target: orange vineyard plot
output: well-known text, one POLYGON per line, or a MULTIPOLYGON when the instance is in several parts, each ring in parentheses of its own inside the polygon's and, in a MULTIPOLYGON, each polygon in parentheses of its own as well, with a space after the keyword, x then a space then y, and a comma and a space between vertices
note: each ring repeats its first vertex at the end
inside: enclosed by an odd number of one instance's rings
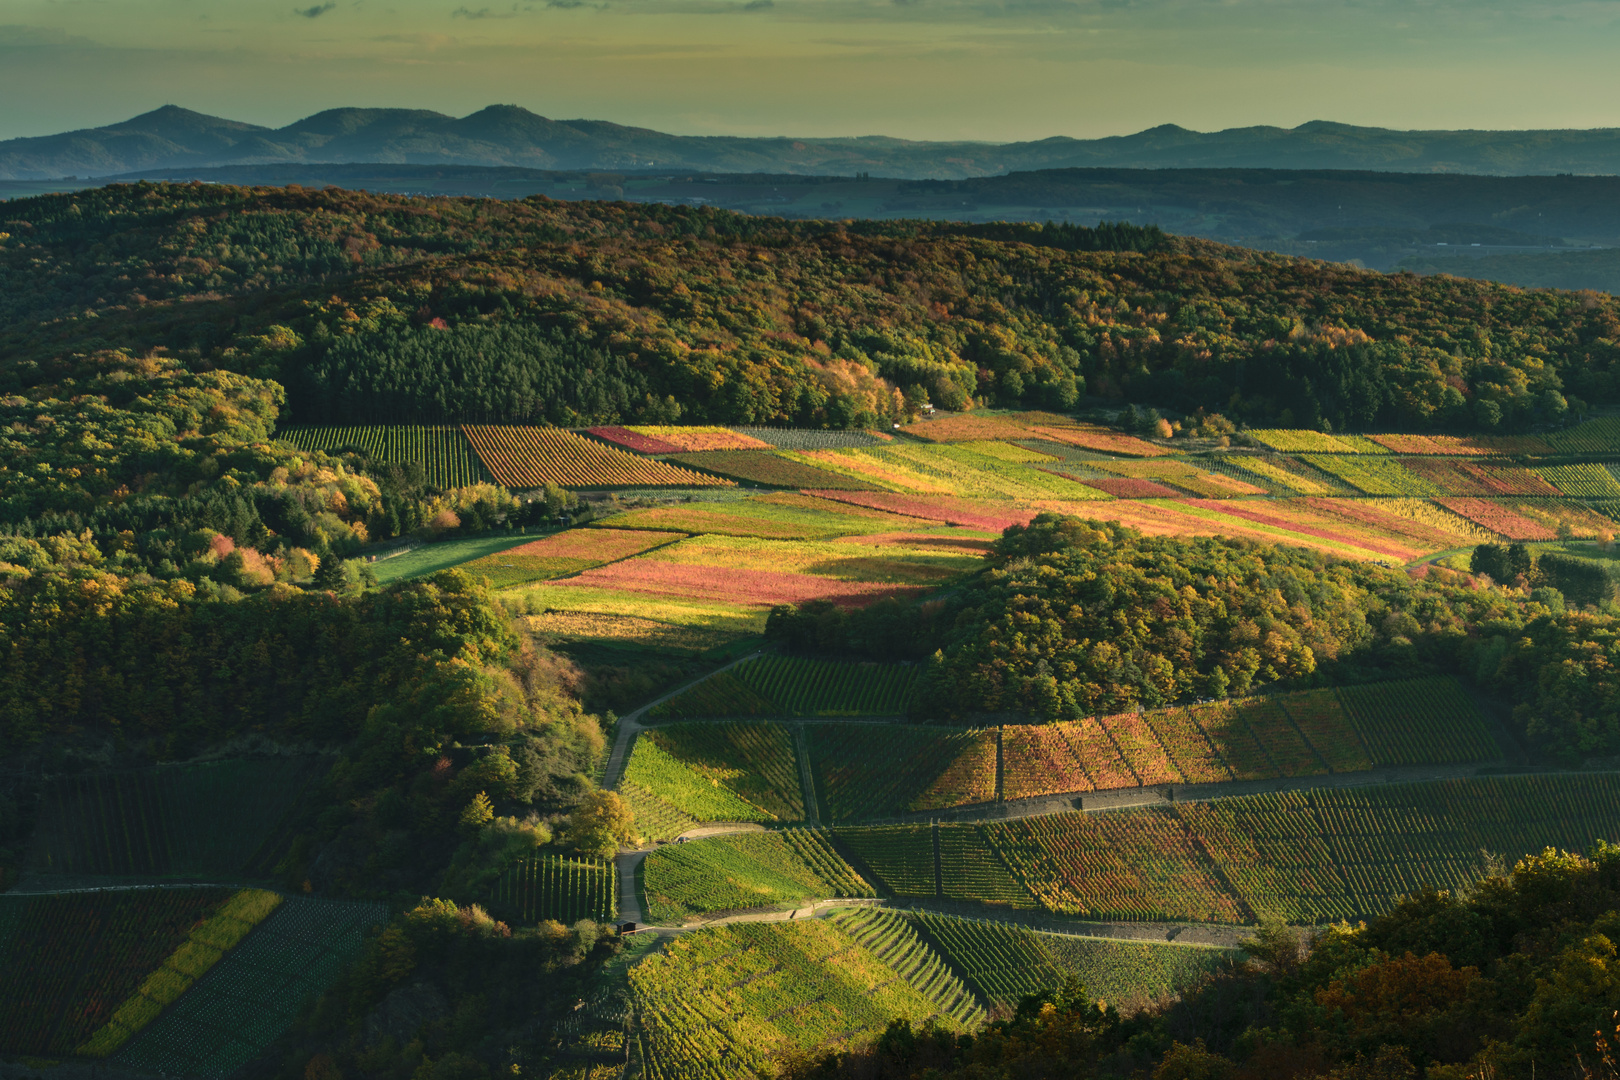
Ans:
POLYGON ((670 487, 733 486, 732 482, 653 460, 644 459, 559 428, 483 425, 464 425, 464 431, 482 463, 499 484, 514 488, 534 488, 550 483, 573 488, 608 487, 670 487))
POLYGON ((1097 791, 1140 786, 1141 782, 1122 756, 1112 738, 1094 716, 1072 722, 1066 722, 1056 726, 1069 742, 1074 755, 1087 771, 1092 783, 1097 791))
POLYGON ((1144 718, 1166 750, 1175 767, 1189 783, 1204 783, 1228 781, 1234 778, 1216 749, 1205 736, 1189 709, 1172 709, 1145 713, 1144 718))
POLYGON ((1099 717, 1099 721, 1113 738, 1125 760, 1144 785, 1184 782, 1184 777, 1171 761, 1168 754, 1142 713, 1127 713, 1099 717))
POLYGON ((1036 437, 1082 448, 1137 457, 1155 457, 1168 455, 1175 452, 1134 437, 1105 429, 1075 425, 1077 426, 1039 426, 1031 429, 1036 437))
POLYGON ((1422 459, 1401 461, 1403 465, 1415 474, 1428 480, 1446 494, 1465 496, 1476 495, 1531 495, 1556 497, 1561 493, 1545 479, 1520 466, 1498 462, 1474 462, 1422 459))
POLYGON ((1003 780, 1003 796, 1009 800, 1076 791, 1093 791, 1093 785, 1062 731, 1055 725, 1011 725, 1002 728, 1003 780))
POLYGON ((980 440, 1003 440, 1029 438, 1029 427, 998 417, 967 415, 954 415, 915 422, 900 429, 903 433, 932 442, 954 442, 980 440))

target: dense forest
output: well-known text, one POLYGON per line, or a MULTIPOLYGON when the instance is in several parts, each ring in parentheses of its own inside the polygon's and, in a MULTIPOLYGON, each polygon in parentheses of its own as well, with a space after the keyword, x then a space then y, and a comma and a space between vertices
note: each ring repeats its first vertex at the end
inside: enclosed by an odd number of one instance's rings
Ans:
POLYGON ((1238 539, 1147 537, 1129 527, 1044 514, 997 540, 988 568, 950 595, 912 604, 890 601, 849 612, 824 603, 777 607, 771 615, 766 635, 794 651, 928 661, 927 690, 916 708, 922 716, 962 719, 1002 712, 1062 719, 1248 693, 1272 686, 1339 685, 1437 670, 1461 674, 1512 704, 1517 732, 1540 751, 1569 760, 1620 752, 1620 610, 1589 582, 1590 564, 1550 554, 1534 561, 1522 547, 1485 545, 1473 555, 1477 578, 1434 567, 1422 579, 1375 564, 1334 560, 1320 553, 1238 539))
POLYGON ((1205 405, 1243 422, 1345 428, 1513 427, 1559 419, 1572 407, 1612 401, 1620 309, 1612 298, 1524 290, 1456 279, 1377 274, 1126 228, 963 227, 923 222, 790 222, 691 207, 549 200, 408 199, 355 192, 136 184, 7 203, 0 226, 0 391, 28 394, 67 359, 111 349, 176 358, 189 373, 225 371, 285 386, 288 421, 398 422, 435 420, 788 422, 818 426, 868 425, 925 402, 954 409, 980 402, 1066 409, 1085 396, 1189 410, 1205 405))

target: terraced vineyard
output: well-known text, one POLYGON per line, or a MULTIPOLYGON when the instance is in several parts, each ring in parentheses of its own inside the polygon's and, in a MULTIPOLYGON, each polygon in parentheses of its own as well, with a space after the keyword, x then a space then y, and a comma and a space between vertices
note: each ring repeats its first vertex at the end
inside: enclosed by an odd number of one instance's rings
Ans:
POLYGON ((835 850, 823 831, 811 829, 792 829, 766 832, 732 834, 661 847, 647 856, 641 872, 646 903, 644 909, 652 923, 669 924, 697 915, 727 910, 798 905, 811 900, 873 896, 873 889, 835 850))
POLYGON ((691 1080, 744 1075, 766 1069, 772 1057, 789 1050, 834 1050, 885 1028, 891 1019, 902 1018, 918 1026, 933 1016, 952 1028, 960 1028, 949 1011, 961 1006, 954 987, 940 982, 941 1000, 928 997, 877 954, 825 919, 788 923, 745 923, 693 932, 672 940, 664 954, 652 956, 629 970, 629 978, 641 1025, 634 1056, 649 1080, 691 1080))
POLYGON ((386 920, 385 905, 295 897, 288 899, 238 946, 227 953, 200 981, 109 1060, 123 1068, 174 1075, 224 1077, 249 1063, 290 1029, 306 1002, 327 989, 363 946, 365 932, 386 920))
POLYGON ((701 684, 677 698, 658 706, 649 714, 653 719, 773 715, 803 717, 862 716, 896 716, 904 713, 916 689, 921 669, 914 665, 841 662, 779 656, 769 656, 743 663, 701 684))
POLYGON ((1094 919, 1173 920, 1244 923, 1268 916, 1307 923, 1370 917, 1388 909, 1402 896, 1425 887, 1455 889, 1467 886, 1482 873, 1481 851, 1532 852, 1550 846, 1579 851, 1620 832, 1620 777, 1604 774, 1479 778, 1353 788, 1326 788, 1094 814, 1071 813, 978 825, 848 827, 836 834, 887 895, 927 899, 947 892, 960 899, 1020 906, 1007 898, 1010 886, 1023 890, 1026 903, 1052 914, 1094 919))
POLYGON ((312 785, 318 783, 326 764, 321 758, 278 757, 158 767, 135 771, 59 777, 46 786, 30 858, 36 869, 52 873, 120 875, 195 875, 270 876, 291 840, 292 818, 312 785))
POLYGON ((425 482, 434 487, 445 489, 490 482, 491 478, 475 453, 466 435, 459 426, 431 426, 291 427, 278 432, 276 437, 302 450, 318 450, 336 453, 350 448, 362 451, 375 462, 421 465, 425 482))
POLYGON ((545 855, 515 861, 504 869, 492 889, 491 910, 504 918, 509 912, 518 922, 529 923, 550 919, 569 925, 586 918, 604 922, 614 921, 618 911, 617 873, 613 862, 545 855))
POLYGON ((1499 757, 1502 752, 1486 725, 1482 713, 1459 684, 1452 680, 1426 679, 1372 684, 1340 689, 1339 695, 1376 765, 1392 765, 1484 761, 1499 757))

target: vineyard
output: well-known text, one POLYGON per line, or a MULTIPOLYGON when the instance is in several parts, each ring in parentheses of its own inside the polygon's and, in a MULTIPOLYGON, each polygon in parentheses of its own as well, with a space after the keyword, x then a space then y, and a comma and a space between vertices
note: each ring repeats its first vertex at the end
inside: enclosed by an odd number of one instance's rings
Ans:
POLYGON ((840 541, 802 540, 771 540, 747 537, 700 536, 658 549, 646 557, 651 561, 696 567, 714 567, 739 572, 784 572, 860 584, 937 586, 982 567, 980 553, 957 548, 915 547, 897 540, 879 545, 858 545, 840 541))
POLYGON ((284 901, 280 895, 262 890, 244 890, 229 898, 221 907, 191 929, 185 941, 114 1011, 106 1023, 74 1052, 93 1057, 108 1057, 177 1000, 284 901))
POLYGON ((1181 990, 1221 963, 1228 954, 1219 949, 1169 944, 1154 944, 1043 933, 1008 924, 920 912, 910 917, 929 941, 962 972, 985 1002, 1012 1007, 1024 996, 1050 990, 1073 978, 1093 997, 1114 1005, 1141 1006, 1181 990))
POLYGON ((970 989, 919 933, 914 920, 896 912, 873 907, 836 910, 828 920, 895 970, 926 998, 939 1004, 944 1014, 967 1028, 986 1019, 986 1014, 970 989))
POLYGON ((943 896, 1091 919, 1178 920, 1245 923, 1268 917, 1308 923, 1368 917, 1387 910, 1404 894, 1426 887, 1457 889, 1481 875, 1480 851, 1527 852, 1550 846, 1579 851, 1620 832, 1620 778, 1609 774, 1484 778, 1269 794, 1092 814, 1072 813, 977 825, 845 827, 836 836, 887 895, 924 898, 943 896))
POLYGON ((635 455, 560 428, 478 425, 467 425, 464 429, 478 457, 497 483, 510 488, 537 488, 549 483, 571 488, 628 487, 696 487, 728 485, 732 482, 635 455))
POLYGON ((1431 764, 1490 760, 1502 755, 1478 708, 1459 684, 1451 680, 1424 679, 1382 683, 1340 689, 1339 694, 1375 765, 1431 764))
POLYGON ((70 1055, 112 1019, 114 1010, 134 994, 188 940, 194 928, 219 910, 232 894, 221 888, 175 888, 40 895, 0 894, 0 959, 4 960, 5 977, 0 979, 0 1053, 32 1055, 70 1055))
POLYGON ((277 757, 158 767, 135 771, 59 777, 46 786, 30 858, 37 870, 53 873, 121 875, 223 875, 237 877, 269 877, 291 841, 290 818, 313 785, 319 782, 325 764, 318 758, 277 757))
POLYGON ((648 1080, 717 1080, 764 1071, 775 1056, 789 1050, 834 1050, 884 1029, 893 1018, 905 1019, 919 1026, 931 1017, 959 1029, 949 1010, 961 1007, 949 983, 940 984, 941 999, 930 998, 872 951, 825 919, 786 923, 745 923, 687 933, 671 941, 666 951, 631 968, 628 976, 642 1027, 633 1053, 648 1080))
POLYGON ((843 488, 853 490, 878 490, 869 483, 828 470, 809 465, 772 452, 752 450, 718 450, 674 455, 669 459, 673 462, 740 482, 761 486, 783 488, 843 488))
POLYGON ((827 430, 751 427, 732 427, 737 433, 759 440, 777 449, 785 450, 834 449, 880 445, 891 440, 892 436, 885 433, 851 430, 827 430))
POLYGON ((638 736, 625 771, 625 778, 655 793, 686 816, 697 821, 799 821, 805 816, 797 758, 791 735, 781 725, 728 723, 724 724, 679 724, 647 731, 638 736))
POLYGON ((530 582, 553 579, 630 557, 687 538, 685 533, 598 528, 594 529, 569 529, 550 537, 514 547, 461 565, 461 569, 476 576, 488 577, 493 588, 505 588, 530 582))
POLYGON ((610 923, 616 918, 618 910, 617 873, 612 862, 543 855, 514 861, 504 869, 492 888, 490 908, 497 915, 511 915, 516 922, 533 923, 548 919, 571 925, 583 918, 610 923))
POLYGON ((491 478, 482 465, 461 428, 452 426, 371 426, 367 427, 293 427, 278 432, 277 437, 301 450, 337 453, 351 449, 360 451, 375 462, 421 465, 425 483, 437 488, 446 489, 488 482, 491 478))
POLYGON ((997 731, 993 730, 967 730, 885 724, 813 724, 806 727, 811 766, 824 820, 839 821, 878 817, 994 801, 996 794, 997 731))
POLYGON ((921 669, 915 666, 814 660, 792 657, 770 656, 742 663, 650 711, 654 719, 776 715, 802 717, 865 716, 896 716, 904 713, 915 691, 921 669))
POLYGON ((836 852, 822 831, 810 829, 791 829, 719 836, 658 848, 642 863, 642 882, 647 916, 651 923, 666 925, 704 914, 730 910, 798 905, 811 900, 872 896, 872 887, 836 852))
POLYGON ((1431 480, 1408 469, 1399 460, 1358 455, 1302 454, 1303 460, 1343 481, 1355 489, 1369 495, 1434 497, 1447 494, 1446 490, 1431 480))
POLYGON ((287 900, 180 998, 109 1059, 113 1065, 140 1071, 203 1077, 225 1077, 251 1061, 289 1030, 307 1001, 327 989, 362 947, 366 932, 386 919, 384 905, 294 897, 287 900))

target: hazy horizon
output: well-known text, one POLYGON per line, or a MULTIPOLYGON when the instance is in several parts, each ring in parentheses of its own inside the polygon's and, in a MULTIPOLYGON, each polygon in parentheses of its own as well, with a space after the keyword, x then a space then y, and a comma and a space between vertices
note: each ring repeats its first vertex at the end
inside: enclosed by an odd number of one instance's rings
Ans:
POLYGON ((0 0, 0 139, 112 124, 167 103, 275 128, 332 107, 408 107, 463 116, 493 102, 514 103, 549 117, 602 119, 679 134, 834 136, 871 134, 922 140, 1015 141, 1061 135, 1085 138, 1128 134, 1168 122, 1199 131, 1262 125, 1290 128, 1313 119, 1409 130, 1620 127, 1620 103, 1609 93, 1608 44, 1620 23, 1620 5, 1594 0, 1520 8, 1502 3, 1294 3, 1283 0, 1006 0, 700 0, 475 4, 340 0, 260 8, 203 8, 178 0, 112 6, 0 0))

